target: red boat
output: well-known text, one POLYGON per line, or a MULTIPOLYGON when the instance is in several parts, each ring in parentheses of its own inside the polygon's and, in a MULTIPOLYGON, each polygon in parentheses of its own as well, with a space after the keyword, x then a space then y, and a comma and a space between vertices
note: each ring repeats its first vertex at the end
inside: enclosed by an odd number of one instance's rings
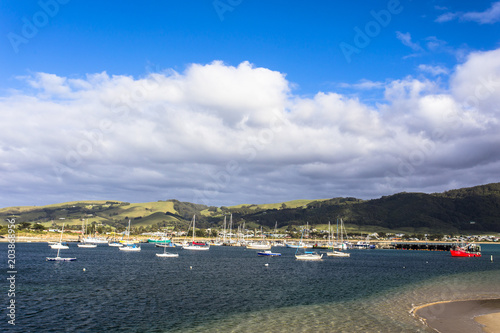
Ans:
POLYGON ((468 245, 462 246, 454 245, 450 250, 452 257, 481 257, 481 247, 478 245, 473 243, 469 243, 468 245))

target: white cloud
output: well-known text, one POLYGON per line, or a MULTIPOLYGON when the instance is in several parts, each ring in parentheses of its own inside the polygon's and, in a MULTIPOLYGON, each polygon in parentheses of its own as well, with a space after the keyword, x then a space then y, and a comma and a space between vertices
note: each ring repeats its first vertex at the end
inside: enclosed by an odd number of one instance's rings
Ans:
POLYGON ((404 45, 409 47, 415 51, 421 51, 423 50, 421 46, 417 43, 412 42, 410 33, 402 33, 398 31, 396 31, 396 36, 403 44, 404 45))
POLYGON ((434 76, 444 75, 448 74, 449 70, 441 66, 433 66, 424 64, 420 64, 418 67, 419 70, 425 72, 432 74, 434 76))
MULTIPOLYGON (((25 79, 27 89, 0 98, 1 121, 0 126, 0 185, 6 190, 0 198, 4 204, 32 204, 96 198, 135 201, 146 201, 171 198, 215 205, 343 196, 374 197, 398 191, 436 189, 456 181, 462 186, 492 181, 496 174, 491 172, 500 159, 498 152, 500 94, 498 85, 500 51, 474 53, 451 73, 449 91, 432 81, 409 77, 384 83, 365 80, 346 88, 385 90, 383 103, 374 105, 334 92, 319 92, 311 98, 294 95, 284 74, 244 62, 235 67, 216 62, 205 65, 193 64, 182 73, 168 71, 139 78, 99 73, 76 79, 40 72, 25 79), (472 106, 471 91, 476 100, 472 106), (470 153, 478 158, 465 158, 470 153), (478 178, 476 169, 484 173, 478 178)), ((420 70, 439 73, 445 69, 423 65, 420 70)))
POLYGON ((447 22, 456 19, 463 21, 471 21, 476 22, 480 24, 492 24, 500 21, 500 2, 492 3, 491 7, 481 12, 468 12, 464 13, 456 12, 458 13, 449 12, 442 14, 434 21, 439 22, 447 22))
POLYGON ((358 82, 353 84, 347 83, 341 83, 339 86, 342 88, 351 88, 361 90, 384 89, 384 83, 379 81, 373 81, 365 79, 363 79, 358 82))

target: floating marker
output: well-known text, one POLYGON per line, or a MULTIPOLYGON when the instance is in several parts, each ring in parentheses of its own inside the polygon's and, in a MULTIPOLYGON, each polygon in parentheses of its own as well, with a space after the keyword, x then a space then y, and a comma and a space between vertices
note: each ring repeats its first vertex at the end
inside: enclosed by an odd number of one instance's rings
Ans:
POLYGON ((270 265, 267 263, 264 265, 267 267, 270 265))
POLYGON ((491 255, 491 259, 490 257, 491 262, 493 262, 493 255, 491 255))
POLYGON ((190 266, 190 269, 192 269, 192 266, 190 266))
POLYGON ((86 268, 83 268, 83 271, 86 271, 86 268))

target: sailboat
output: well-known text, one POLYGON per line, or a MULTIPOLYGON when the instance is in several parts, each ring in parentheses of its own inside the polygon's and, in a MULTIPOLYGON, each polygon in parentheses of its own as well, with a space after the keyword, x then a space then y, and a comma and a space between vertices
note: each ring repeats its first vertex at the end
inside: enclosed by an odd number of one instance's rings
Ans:
MULTIPOLYGON (((298 260, 322 260, 322 258, 323 254, 319 254, 315 252, 311 251, 304 251, 304 253, 302 254, 298 254, 298 252, 299 248, 298 247, 295 253, 295 258, 298 260)), ((302 241, 304 230, 302 230, 301 238, 300 242, 302 242, 302 241)))
POLYGON ((84 220, 82 220, 82 243, 77 244, 78 247, 81 248, 96 248, 97 246, 97 244, 87 242, 85 238, 85 232, 86 226, 84 220))
POLYGON ((163 253, 156 253, 156 256, 161 257, 177 257, 180 255, 177 253, 172 253, 166 252, 166 246, 163 247, 164 249, 163 253))
MULTIPOLYGON (((332 252, 327 252, 327 256, 344 257, 350 257, 350 254, 345 252, 337 251, 336 252, 335 247, 332 247, 332 252)), ((341 248, 342 250, 343 242, 343 222, 341 218, 341 239, 340 244, 342 244, 341 248)), ((337 237, 336 241, 338 242, 338 218, 337 221, 337 237)))
MULTIPOLYGON (((124 251, 133 252, 137 252, 141 251, 141 247, 134 243, 132 244, 128 244, 119 248, 119 250, 124 251)), ((128 240, 130 237, 130 221, 129 219, 128 232, 128 240)))
POLYGON ((208 250, 210 249, 210 245, 205 243, 199 243, 195 242, 195 215, 193 215, 193 230, 192 235, 193 233, 192 242, 190 243, 185 243, 182 247, 183 249, 190 250, 208 250))
POLYGON ((262 225, 261 227, 261 231, 262 239, 261 241, 257 241, 251 242, 245 247, 248 249, 267 250, 271 250, 271 243, 265 241, 264 239, 264 235, 262 229, 262 225))
POLYGON ((64 227, 64 224, 63 224, 61 232, 60 241, 49 245, 52 249, 59 249, 57 250, 64 249, 69 249, 69 246, 62 243, 62 239, 64 227))
MULTIPOLYGON (((63 258, 59 256, 60 250, 65 248, 59 247, 58 246, 57 251, 58 249, 56 257, 46 257, 46 261, 73 261, 77 259, 75 258, 63 258)), ((60 244, 62 240, 62 236, 64 228, 64 224, 63 223, 61 234, 61 241, 58 243, 60 244)), ((65 247, 68 248, 70 247, 65 247)))

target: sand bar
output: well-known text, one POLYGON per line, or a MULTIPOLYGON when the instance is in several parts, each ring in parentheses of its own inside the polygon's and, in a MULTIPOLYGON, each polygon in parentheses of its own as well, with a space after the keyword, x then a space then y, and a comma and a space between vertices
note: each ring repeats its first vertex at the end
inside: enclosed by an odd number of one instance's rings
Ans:
POLYGON ((433 303, 419 307, 414 310, 414 314, 425 321, 428 326, 441 333, 471 333, 494 332, 500 332, 500 299, 487 299, 483 300, 475 300, 457 301, 433 303))
POLYGON ((477 322, 484 326, 483 331, 487 333, 491 333, 500 332, 500 312, 496 313, 494 313, 477 317, 475 319, 477 322))

